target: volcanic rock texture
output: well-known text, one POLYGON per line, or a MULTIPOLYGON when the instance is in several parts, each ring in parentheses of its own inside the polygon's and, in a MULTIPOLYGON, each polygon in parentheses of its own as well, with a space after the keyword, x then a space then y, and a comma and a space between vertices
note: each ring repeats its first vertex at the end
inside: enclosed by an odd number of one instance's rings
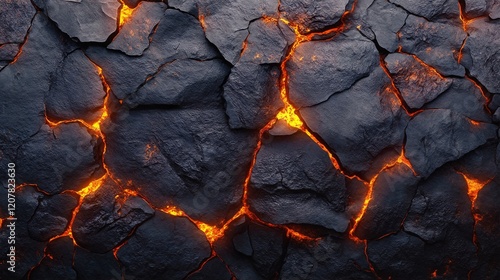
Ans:
POLYGON ((81 280, 146 279, 500 279, 500 2, 496 0, 170 0, 166 1, 112 0, 0 0, 0 202, 0 279, 76 279, 81 280), (16 164, 16 272, 8 271, 7 163, 16 164))

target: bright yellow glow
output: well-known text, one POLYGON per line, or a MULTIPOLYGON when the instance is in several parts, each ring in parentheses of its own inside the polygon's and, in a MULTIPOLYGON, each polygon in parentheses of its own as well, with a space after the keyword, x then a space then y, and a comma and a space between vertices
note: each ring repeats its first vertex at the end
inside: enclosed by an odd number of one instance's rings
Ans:
POLYGON ((133 9, 129 7, 125 4, 123 3, 122 7, 120 11, 119 24, 120 27, 124 25, 132 16, 134 9, 133 9))

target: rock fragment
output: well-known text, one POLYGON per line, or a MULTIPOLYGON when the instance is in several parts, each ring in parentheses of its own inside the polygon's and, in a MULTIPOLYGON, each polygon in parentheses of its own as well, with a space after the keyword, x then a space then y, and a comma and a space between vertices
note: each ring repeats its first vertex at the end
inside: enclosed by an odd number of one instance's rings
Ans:
POLYGON ((105 179, 97 190, 84 198, 72 226, 72 229, 75 240, 80 246, 96 253, 104 253, 110 251, 129 235, 133 228, 142 223, 154 214, 154 210, 150 208, 146 202, 141 198, 122 193, 119 187, 110 179, 105 179))
POLYGON ((204 259, 210 257, 210 246, 202 232, 197 229, 187 218, 181 217, 174 217, 161 212, 156 212, 154 217, 139 227, 131 238, 118 250, 117 255, 118 259, 123 266, 125 275, 136 278, 157 280, 164 279, 182 279, 197 268, 204 259))
POLYGON ((276 136, 263 144, 258 154, 250 180, 249 201, 251 210, 263 220, 275 224, 301 224, 318 225, 341 232, 346 231, 349 223, 349 217, 345 214, 346 190, 346 178, 337 170, 333 166, 327 154, 302 132, 298 132, 290 136, 276 136))

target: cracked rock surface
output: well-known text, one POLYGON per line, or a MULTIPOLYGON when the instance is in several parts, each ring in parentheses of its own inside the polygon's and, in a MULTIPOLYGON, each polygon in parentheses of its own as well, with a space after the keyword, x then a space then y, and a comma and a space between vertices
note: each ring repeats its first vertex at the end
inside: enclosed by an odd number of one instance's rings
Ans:
POLYGON ((341 279, 500 279, 500 129, 500 2, 496 0, 233 0, 180 0, 158 1, 124 0, 3 0, 0 6, 0 256, 0 280, 203 279, 252 280, 291 279, 318 280, 341 279))

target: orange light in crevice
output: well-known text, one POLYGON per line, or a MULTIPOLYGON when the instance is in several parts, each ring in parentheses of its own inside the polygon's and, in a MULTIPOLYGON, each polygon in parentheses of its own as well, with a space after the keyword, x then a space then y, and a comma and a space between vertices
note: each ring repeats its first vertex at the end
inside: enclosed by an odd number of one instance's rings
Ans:
POLYGON ((124 3, 121 0, 122 6, 120 11, 119 20, 119 27, 121 27, 128 21, 129 21, 132 16, 134 9, 129 7, 124 3))
POLYGON ((199 13, 199 15, 198 19, 203 30, 206 31, 206 27, 205 16, 203 14, 199 13))
MULTIPOLYGON (((490 102, 490 98, 487 95, 485 91, 481 85, 473 79, 466 75, 465 78, 469 81, 477 88, 478 88, 481 94, 486 101, 486 103, 488 103, 490 102)), ((489 109, 486 105, 486 108, 489 112, 489 109)))
POLYGON ((106 175, 104 175, 104 176, 98 179, 93 181, 86 187, 76 192, 79 196, 80 194, 81 199, 85 198, 88 195, 93 193, 98 190, 101 186, 103 182, 106 177, 106 175))
POLYGON ((402 147, 401 153, 399 157, 397 158, 396 163, 403 164, 405 165, 412 170, 412 173, 416 176, 418 176, 417 172, 414 169, 411 163, 405 155, 404 151, 404 147, 402 147))
POLYGON ((371 179, 369 183, 365 183, 368 189, 360 211, 355 219, 352 227, 350 231, 349 232, 349 238, 354 241, 357 242, 361 242, 364 241, 358 238, 358 237, 354 235, 355 230, 356 230, 360 220, 361 220, 365 213, 370 201, 371 201, 373 192, 373 186, 376 180, 380 173, 378 173, 371 179))
POLYGON ((412 166, 410 161, 406 157, 404 153, 404 147, 403 147, 400 155, 397 159, 392 162, 387 164, 376 174, 372 178, 368 183, 364 182, 368 189, 360 211, 355 219, 352 227, 349 233, 349 238, 354 241, 359 242, 364 241, 353 235, 360 221, 363 217, 372 198, 373 194, 373 188, 376 181, 378 177, 382 172, 399 164, 403 164, 410 168, 415 176, 418 176, 412 166))
POLYGON ((481 126, 481 123, 477 121, 475 121, 471 119, 469 119, 469 122, 474 126, 481 126))
POLYGON ((461 46, 458 52, 457 58, 457 62, 460 64, 463 58, 463 50, 465 46, 466 42, 468 38, 467 36, 463 41, 461 46))
POLYGON ((472 204, 472 207, 474 207, 475 202, 477 198, 479 191, 487 184, 492 180, 485 181, 481 181, 477 179, 472 178, 466 174, 460 173, 464 178, 467 184, 468 188, 468 194, 472 204))
POLYGON ((417 56, 413 54, 411 54, 415 60, 419 62, 423 67, 427 69, 427 71, 431 73, 431 75, 433 75, 437 76, 441 79, 445 79, 437 70, 437 69, 429 65, 422 60, 417 56))
POLYGON ((105 97, 104 99, 102 113, 100 117, 96 122, 92 124, 92 128, 97 131, 102 135, 100 127, 103 121, 109 117, 107 105, 110 95, 111 89, 104 76, 102 68, 96 64, 93 63, 97 70, 99 76, 103 85, 103 87, 105 91, 105 97))
POLYGON ((406 103, 401 93, 397 87, 384 61, 382 55, 380 58, 380 65, 384 72, 391 82, 391 86, 385 90, 392 92, 399 102, 399 104, 404 111, 405 111, 408 116, 413 117, 418 114, 422 112, 424 110, 419 110, 412 112, 411 110, 406 103))
POLYGON ((230 219, 224 223, 224 225, 220 227, 208 225, 208 224, 195 220, 188 216, 185 212, 178 208, 174 206, 169 206, 159 210, 167 214, 178 217, 186 217, 194 224, 198 227, 198 229, 204 233, 208 241, 212 246, 215 241, 222 237, 229 226, 230 223, 242 215, 242 210, 243 208, 230 219))
POLYGON ((459 10, 459 18, 462 23, 462 28, 464 31, 468 31, 467 30, 468 21, 465 16, 464 8, 460 2, 461 1, 456 1, 458 2, 459 10))
POLYGON ((477 199, 479 193, 483 187, 491 181, 492 180, 483 181, 477 180, 479 179, 471 178, 470 176, 460 172, 457 172, 462 175, 465 180, 467 184, 468 190, 468 195, 470 199, 471 203, 471 212, 474 220, 473 231, 473 244, 476 245, 476 248, 479 248, 477 243, 476 226, 478 221, 482 220, 482 216, 480 214, 476 213, 475 212, 475 203, 477 199))

